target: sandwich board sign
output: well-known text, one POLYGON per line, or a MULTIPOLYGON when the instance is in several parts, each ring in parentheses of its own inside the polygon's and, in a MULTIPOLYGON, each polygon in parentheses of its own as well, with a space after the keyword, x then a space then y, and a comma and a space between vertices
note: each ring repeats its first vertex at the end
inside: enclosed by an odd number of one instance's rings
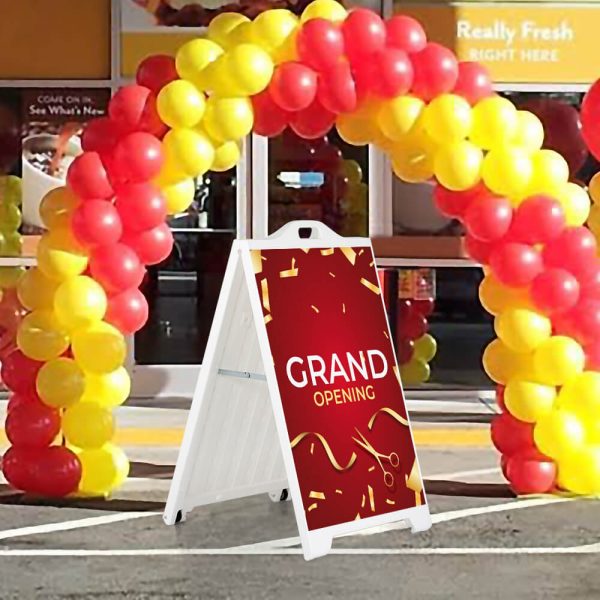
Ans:
POLYGON ((170 525, 182 520, 194 507, 246 496, 289 489, 306 560, 328 554, 334 537, 402 520, 409 522, 413 532, 427 530, 431 524, 387 319, 370 241, 364 238, 342 238, 317 221, 297 221, 288 224, 265 240, 234 241, 164 514, 164 521, 170 525))

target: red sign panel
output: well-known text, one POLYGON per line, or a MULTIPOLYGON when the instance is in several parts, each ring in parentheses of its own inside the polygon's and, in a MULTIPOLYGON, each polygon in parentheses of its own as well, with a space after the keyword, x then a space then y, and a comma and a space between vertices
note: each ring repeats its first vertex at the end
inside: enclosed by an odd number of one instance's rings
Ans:
POLYGON ((258 288, 308 526, 312 530, 414 507, 425 502, 392 345, 372 253, 370 248, 346 248, 254 250, 253 257, 258 288))

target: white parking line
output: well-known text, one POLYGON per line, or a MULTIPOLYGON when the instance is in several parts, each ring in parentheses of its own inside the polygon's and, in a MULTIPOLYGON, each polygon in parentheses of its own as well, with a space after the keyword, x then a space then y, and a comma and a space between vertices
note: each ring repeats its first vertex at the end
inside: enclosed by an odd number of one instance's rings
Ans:
POLYGON ((442 473, 430 475, 424 474, 423 477, 427 480, 438 480, 443 479, 448 480, 455 479, 461 477, 473 477, 483 475, 491 474, 500 472, 500 467, 492 467, 490 468, 485 468, 473 470, 458 471, 452 472, 442 473))

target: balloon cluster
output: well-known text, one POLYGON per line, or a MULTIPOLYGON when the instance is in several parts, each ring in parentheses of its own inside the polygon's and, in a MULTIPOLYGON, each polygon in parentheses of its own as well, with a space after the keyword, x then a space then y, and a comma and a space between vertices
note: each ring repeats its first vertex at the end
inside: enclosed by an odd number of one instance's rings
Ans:
POLYGON ((421 384, 427 382, 430 377, 430 364, 437 352, 437 343, 434 337, 428 333, 428 323, 427 318, 432 314, 434 307, 434 298, 425 299, 402 299, 398 301, 397 310, 396 342, 398 361, 400 365, 400 372, 403 383, 409 385, 421 384))
POLYGON ((19 232, 22 221, 22 217, 20 209, 22 201, 22 190, 21 179, 16 176, 8 175, 10 176, 0 176, 0 254, 3 256, 20 256, 22 249, 22 238, 19 232))

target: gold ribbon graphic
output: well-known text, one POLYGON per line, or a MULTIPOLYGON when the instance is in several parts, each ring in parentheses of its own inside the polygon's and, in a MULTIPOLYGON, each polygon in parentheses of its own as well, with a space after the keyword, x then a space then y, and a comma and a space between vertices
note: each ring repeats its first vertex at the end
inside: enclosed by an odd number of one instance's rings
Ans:
POLYGON ((327 441, 324 436, 316 432, 303 432, 294 438, 291 442, 291 448, 293 449, 302 441, 309 436, 314 435, 321 443, 332 466, 338 471, 342 472, 350 469, 356 461, 357 457, 356 453, 353 452, 346 466, 342 467, 335 457, 327 441))
POLYGON ((408 421, 392 409, 388 407, 384 407, 375 412, 371 418, 368 424, 369 430, 372 430, 375 421, 379 414, 384 413, 389 415, 399 423, 403 425, 408 427, 409 425, 408 421))
POLYGON ((422 480, 421 480, 416 460, 415 459, 410 473, 406 479, 406 487, 411 490, 415 493, 415 500, 416 506, 420 506, 422 504, 421 495, 423 488, 422 480))

